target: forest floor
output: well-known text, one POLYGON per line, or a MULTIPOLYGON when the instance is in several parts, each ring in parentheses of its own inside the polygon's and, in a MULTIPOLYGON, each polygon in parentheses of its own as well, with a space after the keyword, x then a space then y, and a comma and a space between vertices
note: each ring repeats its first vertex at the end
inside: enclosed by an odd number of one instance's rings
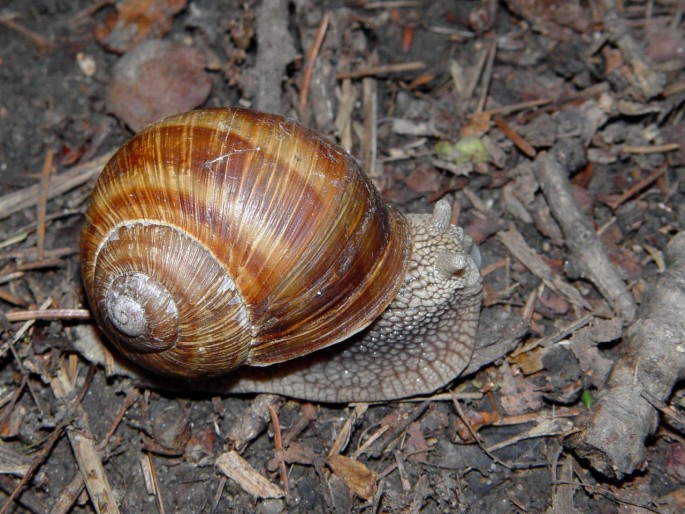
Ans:
POLYGON ((685 435, 683 431, 683 377, 685 244, 675 236, 685 227, 685 56, 684 3, 674 0, 455 1, 173 0, 128 1, 4 0, 0 2, 0 487, 0 512, 179 512, 362 512, 366 513, 527 512, 685 512, 685 435), (292 117, 330 137, 356 156, 385 199, 403 212, 430 212, 438 198, 451 200, 454 219, 480 247, 484 292, 477 367, 431 398, 370 405, 321 405, 269 396, 181 394, 150 389, 91 362, 75 343, 75 331, 90 324, 80 273, 79 236, 93 183, 110 154, 141 128, 164 115, 197 107, 247 106, 292 117))

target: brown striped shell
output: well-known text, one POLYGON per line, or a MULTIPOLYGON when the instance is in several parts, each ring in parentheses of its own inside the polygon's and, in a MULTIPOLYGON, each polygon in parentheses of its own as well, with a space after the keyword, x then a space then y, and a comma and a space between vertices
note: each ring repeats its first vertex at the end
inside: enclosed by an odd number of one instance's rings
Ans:
POLYGON ((354 159, 316 133, 282 117, 241 109, 200 110, 167 118, 148 127, 125 144, 110 160, 96 183, 82 235, 81 252, 85 289, 98 324, 114 344, 134 362, 163 374, 188 378, 221 375, 243 364, 262 365, 285 361, 343 340, 365 328, 386 308, 402 285, 410 252, 410 238, 406 219, 386 205, 354 159))

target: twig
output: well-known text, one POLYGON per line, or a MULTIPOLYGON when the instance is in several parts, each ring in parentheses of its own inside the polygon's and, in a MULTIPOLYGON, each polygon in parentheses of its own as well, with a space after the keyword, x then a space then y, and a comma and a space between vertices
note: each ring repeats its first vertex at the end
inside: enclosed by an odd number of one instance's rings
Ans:
POLYGON ((414 0, 389 0, 391 1, 379 2, 370 2, 364 5, 365 10, 384 9, 393 9, 409 7, 419 7, 421 4, 421 2, 414 0))
POLYGON ((681 145, 677 143, 670 143, 668 144, 657 145, 649 146, 641 146, 623 145, 621 148, 621 152, 625 154, 642 154, 640 155, 659 153, 665 153, 679 150, 681 145))
POLYGON ((4 514, 17 496, 23 489, 26 484, 51 452, 54 446, 72 418, 89 385, 88 379, 79 393, 70 404, 65 413, 64 418, 64 422, 58 425, 48 439, 44 447, 40 450, 29 469, 24 475, 11 494, 0 509, 0 514, 4 514))
MULTIPOLYGON (((36 496, 25 497, 22 495, 14 499, 16 504, 21 506, 29 512, 36 514, 43 514, 48 511, 48 505, 44 503, 40 497, 36 496)), ((0 490, 6 494, 4 495, 9 495, 15 488, 14 479, 7 475, 0 475, 0 490)))
POLYGON ((19 33, 25 37, 35 46, 39 53, 48 53, 52 48, 52 43, 48 40, 39 34, 14 21, 19 16, 15 13, 11 13, 0 16, 0 23, 10 29, 19 33))
POLYGON ((92 314, 90 310, 86 309, 46 309, 44 310, 32 310, 17 312, 11 312, 6 315, 8 321, 13 322, 39 319, 46 320, 69 319, 85 320, 92 319, 92 314))
MULTIPOLYGON (((35 260, 37 256, 37 249, 35 248, 24 248, 12 250, 2 253, 0 253, 0 259, 20 259, 30 261, 35 260)), ((50 259, 62 257, 78 253, 78 248, 76 247, 66 246, 68 247, 62 247, 46 251, 46 258, 50 259)))
POLYGON ((685 329, 685 233, 681 232, 672 238, 665 251, 667 269, 645 294, 639 317, 629 328, 624 339, 625 354, 613 367, 607 385, 590 413, 578 422, 583 427, 583 431, 564 443, 589 461, 594 468, 614 480, 619 480, 642 467, 646 455, 645 441, 658 427, 657 411, 644 396, 663 401, 669 396, 676 383, 685 377, 685 345, 682 340, 685 329))
POLYGON ((473 68, 474 70, 472 73, 471 79, 464 92, 463 98, 466 100, 470 100, 472 97, 479 82, 487 61, 489 53, 487 50, 481 49, 476 64, 473 68))
POLYGON ((77 12, 67 23, 71 26, 77 26, 81 24, 91 22, 93 15, 99 10, 108 5, 111 5, 115 3, 115 0, 99 0, 88 6, 82 10, 77 12))
POLYGON ((160 514, 165 514, 166 512, 165 507, 162 496, 158 473, 155 466, 152 453, 146 451, 144 455, 147 461, 148 465, 150 471, 159 510, 160 514))
MULTIPOLYGON (((114 152, 112 151, 106 153, 99 157, 75 167, 68 171, 51 177, 48 195, 48 199, 54 198, 86 182, 99 174, 106 163, 114 152)), ((40 185, 37 184, 6 195, 0 198, 0 220, 5 218, 18 211, 36 204, 40 193, 40 185)))
POLYGON ((66 261, 60 258, 56 257, 49 258, 25 263, 17 265, 16 269, 19 271, 24 271, 41 269, 46 268, 54 268, 68 265, 66 261))
POLYGON ((609 206, 614 210, 634 195, 650 185, 666 172, 667 168, 667 163, 665 162, 651 173, 635 183, 623 193, 620 195, 612 195, 600 197, 600 200, 609 206))
POLYGON ((483 73, 481 95, 477 106, 475 112, 479 113, 483 111, 487 98, 491 81, 497 47, 497 42, 493 41, 488 52, 488 56, 483 73))
POLYGON ((29 305, 29 301, 28 301, 23 298, 8 291, 0 290, 0 299, 8 303, 21 307, 26 307, 29 305))
POLYGON ((326 13, 318 27, 311 45, 308 51, 301 79, 300 86, 299 104, 298 108, 301 120, 306 120, 306 109, 311 79, 317 56, 323 43, 324 39, 330 20, 330 14, 326 13))
POLYGON ((551 151, 538 156, 534 170, 536 176, 547 199, 551 212, 559 224, 566 238, 566 243, 584 275, 593 282, 603 296, 624 320, 629 321, 635 317, 636 306, 631 293, 610 261, 592 225, 580 208, 575 199, 567 171, 561 163, 570 161, 565 155, 574 150, 567 147, 568 142, 561 141, 551 151))
POLYGON ((373 449, 370 453, 373 458, 379 458, 385 451, 387 447, 397 439, 406 429, 409 425, 423 415, 430 405, 432 401, 426 400, 419 405, 398 424, 388 436, 383 444, 378 447, 373 449))
POLYGON ((594 493, 598 493, 617 502, 618 503, 635 507, 657 514, 665 514, 665 511, 656 509, 647 504, 643 504, 623 499, 616 493, 604 487, 596 485, 589 484, 582 482, 566 482, 558 480, 550 484, 553 485, 567 483, 577 486, 579 486, 586 490, 589 494, 594 493))
POLYGON ((551 344, 559 341, 565 338, 579 330, 589 323, 594 317, 589 314, 577 320, 572 322, 553 334, 548 336, 525 344, 525 345, 518 348, 510 355, 514 357, 530 351, 539 346, 544 348, 551 344))
POLYGON ((507 137, 513 142, 516 147, 529 157, 534 158, 536 154, 535 149, 522 137, 500 116, 495 116, 494 120, 496 125, 504 134, 507 137))
POLYGON ((484 114, 495 115, 506 115, 515 112, 536 107, 538 107, 553 103, 555 101, 550 98, 544 98, 518 103, 483 111, 484 114))
POLYGON ((420 70, 426 67, 425 63, 418 61, 420 62, 413 62, 393 64, 373 66, 352 71, 340 72, 336 74, 336 80, 342 80, 347 78, 354 79, 370 76, 385 75, 385 74, 420 70))
POLYGON ((357 98, 357 88, 352 88, 352 82, 349 78, 342 81, 339 93, 335 93, 338 97, 338 110, 334 124, 336 128, 336 132, 339 138, 341 146, 349 152, 352 148, 352 124, 351 117, 357 98))
POLYGON ((274 445, 275 451, 279 465, 279 469, 284 492, 285 492, 286 498, 289 497, 289 487, 286 467, 283 457, 283 448, 279 418, 275 408, 271 405, 269 405, 268 409, 274 431, 274 445))
POLYGON ((510 253, 520 261, 529 271, 542 280, 550 288, 564 295, 572 303, 586 309, 590 310, 590 305, 571 284, 567 282, 539 257, 535 251, 527 244, 520 232, 513 226, 506 232, 501 231, 497 233, 497 238, 506 246, 510 253))
MULTIPOLYGON (((68 428, 67 433, 77 462, 84 479, 92 505, 98 514, 117 514, 119 510, 101 460, 94 442, 87 413, 80 403, 81 399, 85 394, 94 370, 91 366, 86 382, 74 406, 74 415, 78 421, 78 430, 74 425, 68 428)), ((57 376, 50 381, 50 385, 56 398, 63 400, 74 392, 74 386, 62 363, 57 372, 57 376)))
POLYGON ((32 310, 13 312, 8 312, 6 315, 8 322, 15 322, 40 319, 44 320, 67 319, 90 319, 92 316, 91 312, 87 309, 48 309, 44 310, 32 310))
POLYGON ((455 396, 452 400, 452 402, 458 415, 462 422, 469 432, 471 436, 476 443, 482 451, 496 463, 499 464, 508 469, 512 469, 509 465, 500 460, 498 457, 491 453, 491 451, 483 445, 481 440, 479 436, 472 427, 469 421, 463 412, 459 403, 459 402, 455 396))
POLYGON ((67 425, 59 425, 53 432, 48 439, 44 447, 37 454, 30 468, 24 475, 13 491, 6 500, 0 509, 0 514, 5 514, 23 488, 33 476, 36 471, 46 459, 59 439, 66 426, 67 425))
MULTIPOLYGON (((82 474, 78 472, 69 484, 68 484, 61 490, 57 500, 50 511, 50 514, 66 514, 70 512, 76 502, 84 489, 85 485, 82 474)), ((108 459, 107 451, 107 447, 111 438, 115 432, 128 409, 139 400, 140 394, 137 389, 131 388, 127 393, 118 411, 113 420, 107 433, 98 445, 98 451, 102 456, 104 462, 108 459)))
POLYGON ((377 148, 377 111, 376 88, 376 79, 366 78, 362 82, 362 92, 364 115, 364 120, 363 157, 364 170, 369 177, 373 178, 377 178, 376 166, 377 148))
POLYGON ((54 153, 50 148, 46 154, 41 174, 40 193, 37 204, 37 254, 39 260, 43 260, 45 253, 45 243, 46 225, 47 205, 50 176, 53 171, 53 161, 54 153))

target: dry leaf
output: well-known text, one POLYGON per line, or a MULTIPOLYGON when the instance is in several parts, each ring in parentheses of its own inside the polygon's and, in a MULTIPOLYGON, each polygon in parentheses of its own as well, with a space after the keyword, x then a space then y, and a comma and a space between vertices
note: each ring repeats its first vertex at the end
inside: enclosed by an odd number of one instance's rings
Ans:
POLYGON ((328 464, 335 474, 344 481, 344 482, 353 493, 366 500, 371 500, 375 495, 377 487, 376 485, 378 477, 376 473, 360 462, 345 456, 339 455, 333 455, 328 458, 328 464))
POLYGON ((491 114, 484 112, 476 113, 470 116, 464 126, 460 130, 460 135, 463 137, 471 137, 480 138, 488 132, 490 127, 491 114))

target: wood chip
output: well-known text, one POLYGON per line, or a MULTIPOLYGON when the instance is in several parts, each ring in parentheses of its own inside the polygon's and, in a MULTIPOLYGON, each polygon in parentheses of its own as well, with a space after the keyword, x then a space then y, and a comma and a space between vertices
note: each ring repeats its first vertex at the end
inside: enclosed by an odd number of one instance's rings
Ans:
POLYGON ((285 496, 284 490, 272 483, 255 469, 235 451, 233 450, 224 453, 216 459, 216 466, 228 477, 234 481, 247 493, 257 498, 280 498, 285 496))

